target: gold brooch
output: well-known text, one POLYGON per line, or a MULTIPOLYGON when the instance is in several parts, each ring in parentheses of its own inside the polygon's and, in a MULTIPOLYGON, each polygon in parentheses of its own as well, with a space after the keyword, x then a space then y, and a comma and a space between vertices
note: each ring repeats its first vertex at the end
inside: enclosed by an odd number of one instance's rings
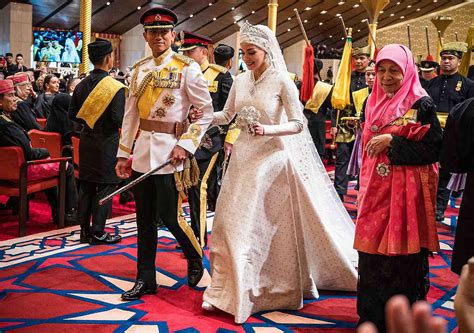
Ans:
POLYGON ((176 100, 175 96, 169 93, 167 93, 163 98, 163 104, 168 107, 172 106, 175 102, 176 100))
POLYGON ((388 176, 390 173, 390 169, 389 165, 388 165, 384 163, 379 163, 376 168, 376 170, 379 176, 384 177, 388 176))
POLYGON ((455 89, 456 91, 460 91, 462 86, 462 81, 458 81, 457 84, 456 88, 455 89))

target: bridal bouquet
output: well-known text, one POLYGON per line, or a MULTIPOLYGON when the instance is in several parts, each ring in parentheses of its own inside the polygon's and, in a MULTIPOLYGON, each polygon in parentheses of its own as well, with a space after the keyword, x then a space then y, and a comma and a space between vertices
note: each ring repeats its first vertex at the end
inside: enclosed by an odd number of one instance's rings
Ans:
POLYGON ((255 135, 253 127, 259 120, 261 116, 260 112, 256 108, 252 106, 244 106, 237 114, 235 122, 236 127, 243 131, 244 131, 251 135, 255 135))

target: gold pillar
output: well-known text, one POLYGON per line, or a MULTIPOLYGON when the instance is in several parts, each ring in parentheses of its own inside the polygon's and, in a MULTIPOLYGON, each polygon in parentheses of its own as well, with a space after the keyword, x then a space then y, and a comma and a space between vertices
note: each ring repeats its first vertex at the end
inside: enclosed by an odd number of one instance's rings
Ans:
POLYGON ((376 47, 374 40, 376 40, 377 22, 369 24, 369 31, 370 29, 368 40, 368 45, 370 48, 370 58, 373 60, 376 47))
POLYGON ((268 7, 268 25, 271 30, 276 34, 277 19, 278 5, 278 0, 269 0, 268 7))
POLYGON ((80 74, 87 73, 89 72, 90 64, 88 53, 88 47, 87 47, 90 42, 91 34, 91 29, 92 7, 92 0, 80 0, 80 30, 83 34, 82 53, 82 63, 80 64, 79 71, 80 74))

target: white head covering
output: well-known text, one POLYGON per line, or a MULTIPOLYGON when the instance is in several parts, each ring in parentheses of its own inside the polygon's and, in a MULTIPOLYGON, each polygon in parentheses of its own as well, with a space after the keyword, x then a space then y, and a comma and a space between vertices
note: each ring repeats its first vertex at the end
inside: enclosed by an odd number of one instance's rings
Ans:
POLYGON ((283 55, 276 37, 272 30, 266 26, 262 25, 252 25, 246 20, 240 29, 240 44, 251 44, 256 46, 264 50, 268 54, 270 62, 270 66, 279 71, 283 71, 287 72, 287 68, 284 59, 283 55))

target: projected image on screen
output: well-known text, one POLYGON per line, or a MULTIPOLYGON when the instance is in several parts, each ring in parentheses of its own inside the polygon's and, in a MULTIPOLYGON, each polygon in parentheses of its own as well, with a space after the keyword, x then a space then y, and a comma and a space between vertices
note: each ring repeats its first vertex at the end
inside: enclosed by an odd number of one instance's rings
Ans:
POLYGON ((33 57, 34 61, 49 62, 76 63, 81 63, 82 37, 82 32, 49 30, 47 31, 33 31, 33 57))

